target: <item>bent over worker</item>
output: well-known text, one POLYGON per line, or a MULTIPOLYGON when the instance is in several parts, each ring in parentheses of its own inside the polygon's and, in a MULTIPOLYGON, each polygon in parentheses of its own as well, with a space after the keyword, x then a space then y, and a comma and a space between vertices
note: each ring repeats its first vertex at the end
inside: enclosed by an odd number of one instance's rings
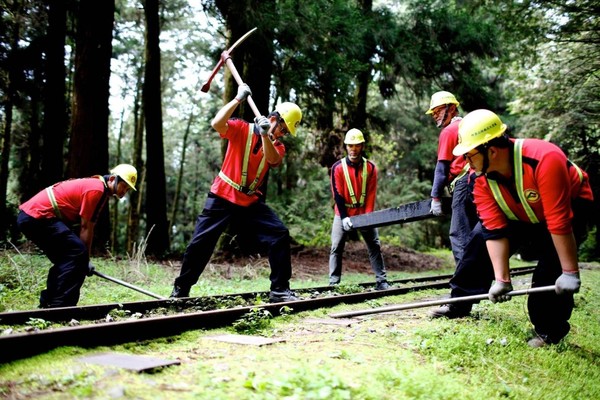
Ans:
MULTIPOLYGON (((353 229, 350 217, 366 213, 372 212, 375 206, 377 186, 377 170, 375 164, 363 157, 365 141, 363 133, 357 129, 350 129, 346 134, 344 141, 348 155, 342 159, 333 164, 331 171, 331 186, 335 207, 335 212, 331 234, 331 247, 329 263, 329 285, 336 285, 340 283, 342 272, 342 259, 348 232, 353 229)), ((377 228, 363 228, 358 229, 366 243, 371 266, 376 278, 376 290, 384 290, 389 289, 386 276, 386 272, 382 255, 380 241, 377 228)))
POLYGON ((21 205, 17 223, 22 233, 42 250, 53 264, 49 271, 46 289, 41 292, 39 308, 75 306, 79 300, 81 287, 86 277, 93 273, 93 267, 90 263, 90 254, 94 233, 94 228, 99 216, 109 197, 114 196, 120 199, 131 189, 135 190, 137 171, 131 164, 121 164, 113 168, 108 175, 62 181, 46 188, 21 205))
POLYGON ((253 124, 240 119, 231 117, 236 108, 252 94, 248 84, 239 85, 236 97, 220 109, 212 121, 212 126, 219 134, 221 138, 228 140, 227 150, 220 172, 215 178, 207 197, 202 213, 198 216, 193 236, 185 251, 179 276, 175 280, 171 298, 188 297, 192 286, 196 283, 210 259, 219 238, 231 221, 235 221, 254 233, 259 241, 268 247, 268 255, 271 271, 269 301, 274 302, 292 301, 297 300, 289 286, 291 271, 290 236, 287 228, 271 208, 265 203, 266 183, 265 178, 269 169, 280 166, 285 154, 285 146, 279 139, 288 134, 295 135, 302 116, 301 110, 296 104, 288 102, 281 103, 267 116, 256 117, 253 124))
POLYGON ((473 111, 464 118, 459 127, 459 143, 452 152, 456 155, 463 155, 478 174, 485 174, 485 179, 477 179, 474 190, 474 200, 480 217, 487 248, 493 265, 495 282, 488 292, 491 302, 502 302, 511 299, 507 294, 513 289, 509 272, 509 256, 516 252, 522 243, 531 243, 538 252, 538 263, 532 276, 532 287, 555 285, 555 292, 531 294, 528 299, 528 310, 536 335, 527 343, 534 348, 557 343, 567 335, 570 329, 569 320, 574 306, 573 295, 581 288, 577 252, 578 245, 586 237, 587 229, 585 210, 592 206, 593 197, 587 173, 570 161, 557 145, 538 139, 509 139, 505 134, 506 126, 495 113, 484 109, 473 111))
MULTIPOLYGON (((447 91, 438 91, 431 96, 430 106, 425 114, 431 115, 438 128, 442 128, 439 135, 437 159, 431 191, 431 213, 437 216, 443 215, 441 199, 446 187, 452 198, 449 237, 456 267, 450 282, 452 298, 486 293, 489 289, 492 279, 492 267, 479 230, 473 230, 478 222, 478 218, 472 199, 472 191, 476 176, 474 171, 470 170, 467 161, 461 156, 455 156, 452 151, 458 143, 458 127, 461 120, 458 109, 459 103, 454 95, 447 91), (477 268, 468 268, 476 262, 477 268)), ((470 315, 473 303, 460 302, 444 305, 430 312, 431 318, 460 318, 470 315)))

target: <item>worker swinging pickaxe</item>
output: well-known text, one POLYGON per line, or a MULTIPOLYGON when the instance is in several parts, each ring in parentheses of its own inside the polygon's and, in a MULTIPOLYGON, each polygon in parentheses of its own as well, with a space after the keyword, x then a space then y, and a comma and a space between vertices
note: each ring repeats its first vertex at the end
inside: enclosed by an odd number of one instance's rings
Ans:
MULTIPOLYGON (((244 83, 235 66, 231 58, 231 52, 258 28, 253 28, 236 41, 230 48, 222 53, 219 61, 211 73, 209 79, 205 82, 201 88, 201 92, 208 92, 212 81, 216 74, 224 64, 226 64, 238 85, 243 85, 244 83)), ((251 96, 247 96, 247 101, 256 117, 260 117, 261 115, 251 96)))

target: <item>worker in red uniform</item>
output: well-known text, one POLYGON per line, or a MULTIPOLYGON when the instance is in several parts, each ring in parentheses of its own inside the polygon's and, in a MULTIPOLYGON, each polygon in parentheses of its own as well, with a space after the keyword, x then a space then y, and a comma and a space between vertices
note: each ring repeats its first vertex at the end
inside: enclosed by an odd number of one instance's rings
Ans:
MULTIPOLYGON (((453 276, 450 281, 451 297, 459 297, 486 293, 489 289, 492 279, 492 266, 483 244, 483 240, 479 231, 472 232, 478 221, 477 214, 472 199, 472 192, 475 179, 475 173, 469 170, 467 161, 461 156, 456 156, 451 152, 458 143, 458 127, 461 120, 458 109, 459 103, 454 95, 447 91, 438 91, 431 96, 430 106, 425 114, 431 115, 438 128, 442 128, 439 135, 437 159, 431 193, 431 213, 437 216, 443 215, 441 199, 447 189, 452 198, 449 237, 456 267, 453 276), (471 265, 478 265, 477 269, 471 270, 471 265)), ((444 305, 431 311, 430 316, 434 318, 458 318, 470 315, 473 303, 460 302, 444 305)))
POLYGON ((528 310, 536 335, 527 343, 534 348, 557 343, 568 334, 570 327, 569 321, 574 305, 573 296, 580 288, 577 248, 587 233, 586 211, 592 207, 593 197, 587 173, 570 161, 557 145, 538 139, 509 139, 505 134, 506 126, 495 113, 488 110, 476 110, 467 115, 459 125, 459 143, 452 152, 456 155, 463 155, 478 174, 485 175, 485 179, 477 179, 474 190, 474 199, 481 222, 488 251, 493 265, 495 282, 488 292, 491 302, 501 302, 511 299, 507 294, 513 289, 509 272, 509 257, 518 250, 520 244, 526 243, 538 250, 538 263, 532 276, 532 287, 555 285, 555 291, 529 295, 528 310))
POLYGON ((17 223, 22 233, 42 250, 53 264, 48 275, 46 289, 40 293, 40 308, 48 308, 74 306, 79 302, 80 290, 86 276, 93 274, 93 267, 90 262, 90 254, 94 233, 94 228, 99 216, 109 197, 114 196, 120 199, 131 189, 135 190, 137 175, 136 167, 126 164, 121 164, 113 168, 108 175, 62 181, 46 188, 21 205, 17 223))
POLYGON ((279 139, 288 134, 295 135, 302 116, 301 110, 296 104, 288 102, 281 103, 267 116, 256 117, 253 124, 240 119, 231 117, 236 108, 252 94, 248 84, 239 85, 236 97, 224 106, 212 120, 212 126, 219 134, 221 138, 228 140, 227 151, 219 174, 215 177, 202 212, 198 217, 192 239, 189 243, 184 254, 180 274, 175 280, 171 298, 189 297, 190 287, 195 284, 209 261, 219 238, 231 221, 235 221, 255 233, 259 242, 268 246, 269 263, 271 268, 269 301, 274 302, 292 301, 297 300, 289 286, 291 270, 290 238, 288 229, 274 212, 265 202, 266 185, 265 177, 269 169, 280 166, 285 154, 285 146, 279 139))
MULTIPOLYGON (((346 134, 344 141, 348 155, 342 159, 333 164, 331 171, 331 185, 332 193, 335 204, 335 212, 331 234, 331 247, 329 263, 329 285, 336 285, 340 283, 342 272, 342 259, 348 232, 353 229, 350 217, 374 211, 376 198, 377 184, 377 170, 376 165, 364 158, 364 149, 365 141, 363 133, 357 129, 350 129, 346 134)), ((377 228, 365 228, 359 230, 367 246, 371 267, 376 277, 376 290, 389 290, 384 263, 381 251, 381 246, 377 228)))

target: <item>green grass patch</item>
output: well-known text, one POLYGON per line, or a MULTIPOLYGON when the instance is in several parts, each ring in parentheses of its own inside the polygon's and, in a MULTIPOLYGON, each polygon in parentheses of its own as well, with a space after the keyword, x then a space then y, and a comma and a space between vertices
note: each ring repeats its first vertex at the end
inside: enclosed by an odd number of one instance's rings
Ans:
MULTIPOLYGON (((509 302, 497 304, 484 301, 474 306, 473 317, 454 320, 429 319, 427 308, 364 316, 348 326, 315 323, 310 320, 327 318, 332 313, 435 299, 448 294, 447 290, 431 290, 383 298, 360 304, 340 305, 333 308, 273 317, 263 314, 259 308, 239 319, 236 327, 205 331, 192 330, 173 337, 89 349, 62 347, 41 355, 0 365, 0 397, 52 399, 76 398, 197 399, 455 399, 600 399, 600 371, 597 366, 600 351, 600 265, 582 271, 582 290, 575 296, 576 306, 571 320, 572 330, 561 344, 539 349, 529 348, 526 343, 532 332, 526 309, 526 296, 515 297, 509 302), (141 374, 114 367, 87 364, 79 361, 80 357, 103 352, 132 354, 180 360, 180 365, 141 374), (278 343, 262 346, 247 346, 216 341, 211 337, 226 333, 249 334, 281 339, 278 343)), ((213 267, 206 269, 195 293, 215 294, 264 290, 268 287, 268 268, 261 264, 226 271, 213 267)), ((150 264, 134 271, 123 262, 115 263, 96 261, 101 271, 159 293, 168 294, 178 268, 150 264)), ((106 302, 105 295, 123 302, 125 296, 132 300, 147 298, 128 289, 95 278, 86 282, 82 299, 91 302, 106 302)), ((371 274, 344 274, 344 281, 347 286, 372 280, 371 274)), ((293 281, 293 287, 314 287, 313 281, 293 281)), ((20 299, 4 300, 5 306, 16 305, 20 299)), ((42 280, 47 271, 41 268, 38 272, 42 280)), ((31 321, 36 326, 45 321, 31 321)))

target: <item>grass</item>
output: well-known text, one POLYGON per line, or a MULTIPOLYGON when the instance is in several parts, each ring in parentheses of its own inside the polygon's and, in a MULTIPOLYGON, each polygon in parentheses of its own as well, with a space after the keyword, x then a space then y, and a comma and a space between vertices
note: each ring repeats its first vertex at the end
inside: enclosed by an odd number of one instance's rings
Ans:
MULTIPOLYGON (((348 326, 312 323, 309 319, 326 318, 331 313, 431 299, 447 294, 445 290, 433 290, 386 298, 370 303, 347 305, 273 318, 257 313, 239 322, 247 325, 245 332, 286 341, 264 346, 246 346, 214 341, 211 335, 240 333, 235 328, 189 331, 175 337, 90 349, 63 347, 38 356, 0 366, 0 397, 52 399, 81 398, 194 399, 530 399, 600 399, 600 293, 600 267, 582 270, 583 288, 576 296, 576 308, 571 319, 572 331, 562 343, 547 348, 533 349, 525 345, 530 333, 525 296, 515 297, 508 303, 496 304, 484 301, 474 307, 474 317, 457 320, 432 320, 427 317, 428 308, 365 316, 348 326), (102 352, 113 352, 180 360, 180 365, 140 374, 114 367, 82 363, 78 358, 102 352)), ((195 294, 267 290, 269 269, 257 264, 227 271, 212 265, 203 275, 195 294)), ((150 264, 132 269, 126 263, 95 260, 99 271, 167 296, 177 269, 150 264)), ((43 258, 12 255, 21 267, 21 279, 27 290, 5 285, 0 294, 1 305, 8 309, 26 303, 26 309, 36 305, 38 290, 47 272, 43 258)), ((81 302, 97 302, 146 300, 146 296, 95 277, 85 283, 81 302)), ((372 275, 344 274, 344 280, 349 283, 372 281, 372 275)), ((10 274, 11 261, 3 257, 0 271, 3 283, 10 274)), ((323 280, 293 281, 293 286, 306 287, 327 279, 325 270, 323 280)))

